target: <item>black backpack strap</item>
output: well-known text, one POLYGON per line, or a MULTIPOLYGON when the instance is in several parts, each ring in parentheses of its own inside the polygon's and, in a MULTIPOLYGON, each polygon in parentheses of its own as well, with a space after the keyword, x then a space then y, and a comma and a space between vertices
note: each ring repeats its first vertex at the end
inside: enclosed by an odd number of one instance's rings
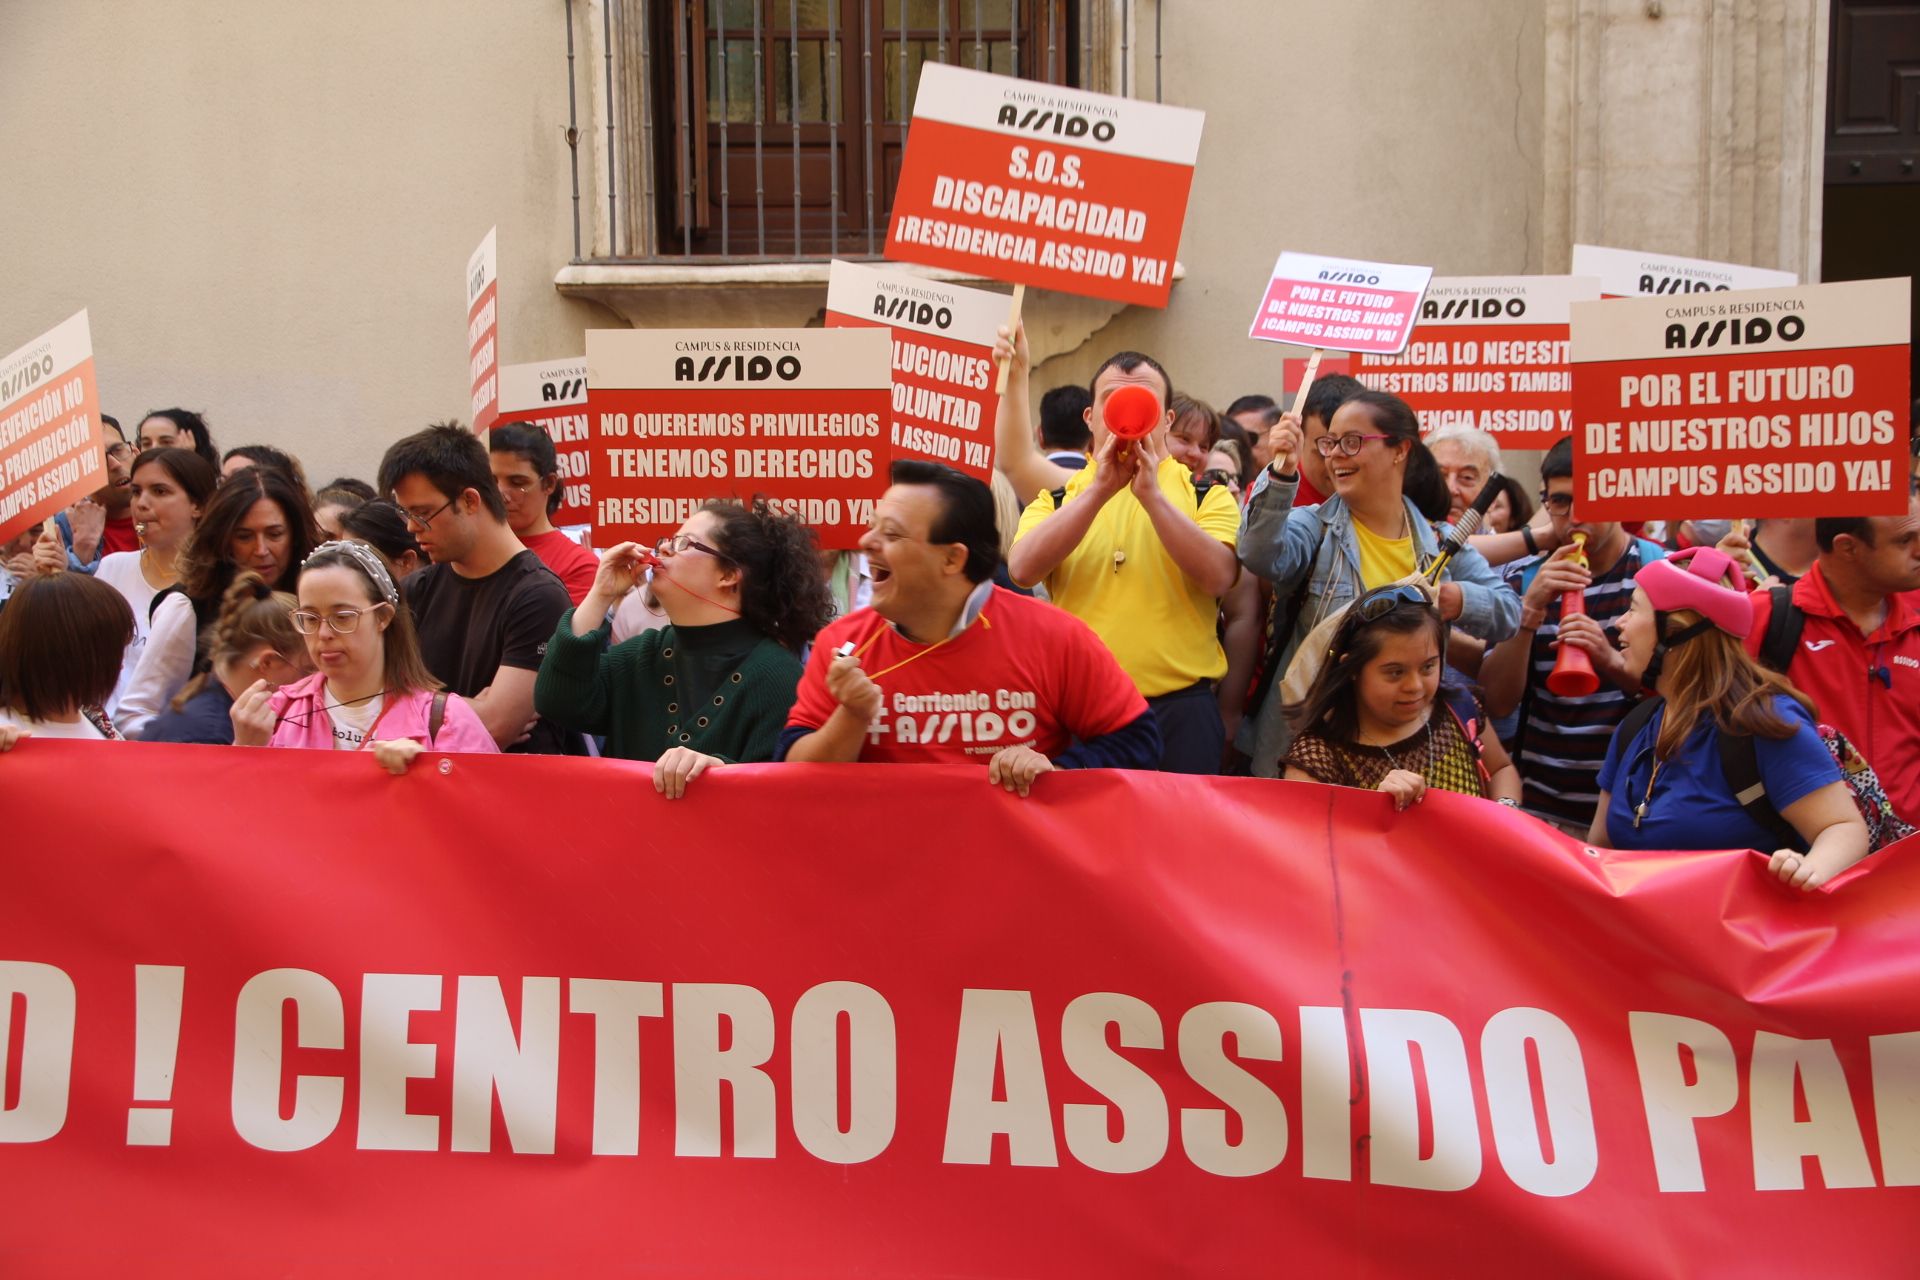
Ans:
POLYGON ((1619 740, 1623 756, 1626 749, 1648 723, 1660 706, 1661 700, 1657 698, 1645 698, 1633 705, 1614 731, 1619 740))
POLYGON ((1716 730, 1717 745, 1723 776, 1734 797, 1750 818, 1773 834, 1777 848, 1806 849, 1806 842, 1770 801, 1758 766, 1756 740, 1752 735, 1732 735, 1716 730))
POLYGON ((428 722, 428 745, 432 746, 436 743, 438 734, 444 722, 448 695, 444 690, 435 692, 431 701, 428 722))
POLYGON ((1067 489, 1063 486, 1049 491, 1049 493, 1056 511, 1063 507, 1067 489))
POLYGON ((1805 614, 1792 603, 1792 586, 1776 586, 1769 591, 1771 613, 1759 654, 1761 664, 1777 672, 1785 675, 1792 660, 1805 625, 1805 614))
POLYGON ((159 591, 151 598, 148 608, 148 621, 150 626, 161 602, 170 596, 184 594, 183 590, 177 583, 168 586, 159 591))

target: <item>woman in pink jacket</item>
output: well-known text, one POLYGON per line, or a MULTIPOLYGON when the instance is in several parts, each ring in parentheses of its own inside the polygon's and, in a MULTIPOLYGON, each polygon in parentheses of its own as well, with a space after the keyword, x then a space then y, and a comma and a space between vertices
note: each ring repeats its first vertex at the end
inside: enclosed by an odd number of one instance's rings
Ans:
POLYGON ((424 666, 410 616, 398 595, 391 570, 378 552, 359 542, 337 541, 323 544, 303 562, 297 586, 299 608, 291 615, 318 673, 277 690, 262 680, 241 694, 232 708, 236 744, 371 752, 391 773, 400 774, 420 751, 497 752, 492 736, 463 698, 440 692, 441 684, 424 666))

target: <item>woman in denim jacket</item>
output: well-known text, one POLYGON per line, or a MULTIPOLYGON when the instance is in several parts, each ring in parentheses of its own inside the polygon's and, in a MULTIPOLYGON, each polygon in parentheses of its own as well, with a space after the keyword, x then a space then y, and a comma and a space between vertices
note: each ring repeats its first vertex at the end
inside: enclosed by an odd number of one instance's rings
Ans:
MULTIPOLYGON (((1236 745, 1252 758, 1256 776, 1275 777, 1290 740, 1278 687, 1301 641, 1320 621, 1368 590, 1425 570, 1437 555, 1449 499, 1437 467, 1420 438, 1417 417, 1404 400, 1368 390, 1343 402, 1314 446, 1329 462, 1335 494, 1316 506, 1292 507, 1299 473, 1279 450, 1254 484, 1244 510, 1237 554, 1245 568, 1273 584, 1276 632, 1269 647, 1262 699, 1243 723, 1236 745)), ((1490 644, 1511 636, 1517 628, 1520 600, 1470 546, 1456 553, 1441 574, 1437 601, 1444 617, 1462 631, 1490 644)), ((1289 417, 1274 429, 1280 443, 1298 445, 1298 424, 1289 417)))

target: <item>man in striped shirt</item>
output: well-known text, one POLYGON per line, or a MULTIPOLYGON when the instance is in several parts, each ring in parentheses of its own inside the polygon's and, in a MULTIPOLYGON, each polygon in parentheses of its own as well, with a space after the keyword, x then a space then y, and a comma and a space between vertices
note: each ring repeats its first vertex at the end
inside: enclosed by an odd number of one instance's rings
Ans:
POLYGON ((1520 709, 1517 741, 1508 745, 1523 777, 1523 809, 1583 838, 1598 803, 1597 777, 1613 732, 1641 691, 1606 630, 1630 609, 1637 571, 1665 553, 1657 544, 1633 537, 1619 523, 1583 523, 1576 519, 1572 440, 1563 437, 1543 459, 1541 504, 1551 518, 1559 549, 1512 564, 1505 581, 1522 599, 1519 633, 1490 651, 1480 671, 1490 717, 1498 719, 1520 709), (1602 681, 1597 692, 1579 697, 1560 697, 1545 687, 1563 642, 1585 652, 1602 681), (1562 597, 1568 591, 1582 591, 1586 616, 1562 617, 1562 597), (1588 568, 1574 561, 1573 535, 1584 533, 1588 568))

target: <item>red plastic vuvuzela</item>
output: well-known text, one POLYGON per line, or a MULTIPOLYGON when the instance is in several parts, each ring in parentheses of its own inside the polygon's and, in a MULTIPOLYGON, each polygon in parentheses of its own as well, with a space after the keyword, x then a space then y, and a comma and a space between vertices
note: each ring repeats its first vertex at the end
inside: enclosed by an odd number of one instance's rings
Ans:
POLYGON ((1149 434, 1158 424, 1162 416, 1162 409, 1157 395, 1147 387, 1137 384, 1127 384, 1116 389, 1107 398, 1103 407, 1103 423, 1111 434, 1124 440, 1138 440, 1149 434))

